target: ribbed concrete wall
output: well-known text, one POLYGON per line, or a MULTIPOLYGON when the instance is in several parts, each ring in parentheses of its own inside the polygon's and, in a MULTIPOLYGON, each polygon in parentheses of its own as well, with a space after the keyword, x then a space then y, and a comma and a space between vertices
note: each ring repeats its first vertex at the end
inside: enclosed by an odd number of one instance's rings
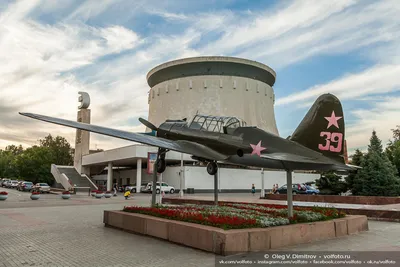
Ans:
POLYGON ((197 113, 206 115, 227 116, 233 116, 238 117, 246 121, 248 126, 256 126, 267 131, 278 135, 274 112, 274 91, 272 87, 275 81, 275 72, 267 66, 253 61, 227 57, 200 57, 179 60, 163 64, 150 71, 148 75, 148 82, 151 87, 149 95, 149 121, 158 126, 167 119, 179 119, 186 118, 190 119, 197 113))

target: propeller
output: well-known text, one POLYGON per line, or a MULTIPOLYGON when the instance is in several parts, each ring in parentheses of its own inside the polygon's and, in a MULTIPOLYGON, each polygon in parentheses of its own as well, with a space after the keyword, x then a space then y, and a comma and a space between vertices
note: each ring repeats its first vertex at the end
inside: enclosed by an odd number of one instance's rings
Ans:
MULTIPOLYGON (((153 124, 147 120, 144 119, 140 117, 139 120, 141 123, 153 131, 150 132, 144 133, 141 134, 156 136, 156 134, 158 130, 158 128, 153 124)), ((181 120, 166 120, 166 122, 186 122, 187 120, 187 118, 185 118, 181 120)))
POLYGON ((155 125, 146 120, 142 118, 139 118, 139 121, 143 124, 150 129, 154 131, 157 131, 158 129, 155 125))

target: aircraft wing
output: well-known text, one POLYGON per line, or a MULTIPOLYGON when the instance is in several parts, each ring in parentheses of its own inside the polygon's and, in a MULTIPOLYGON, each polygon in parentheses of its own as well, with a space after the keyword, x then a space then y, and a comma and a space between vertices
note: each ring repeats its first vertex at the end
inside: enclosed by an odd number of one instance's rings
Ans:
POLYGON ((131 141, 149 145, 183 153, 188 154, 207 159, 214 160, 223 160, 229 157, 229 155, 224 155, 206 146, 195 142, 185 141, 174 141, 158 137, 138 133, 134 133, 105 127, 62 119, 29 113, 20 113, 21 115, 51 123, 96 133, 131 141))
POLYGON ((285 161, 297 163, 309 163, 332 164, 332 162, 325 162, 318 158, 312 158, 289 153, 275 152, 276 153, 271 153, 261 154, 261 157, 273 160, 285 161))
POLYGON ((349 170, 354 170, 358 167, 356 166, 345 164, 339 164, 336 162, 315 157, 307 157, 294 154, 278 152, 274 153, 271 153, 261 154, 261 157, 273 160, 289 162, 288 163, 296 164, 300 163, 300 164, 304 163, 315 166, 311 168, 315 168, 316 165, 323 166, 325 165, 326 167, 330 166, 334 166, 336 170, 348 171, 349 170))
POLYGON ((347 164, 346 163, 347 166, 355 169, 361 169, 363 168, 355 165, 347 164))

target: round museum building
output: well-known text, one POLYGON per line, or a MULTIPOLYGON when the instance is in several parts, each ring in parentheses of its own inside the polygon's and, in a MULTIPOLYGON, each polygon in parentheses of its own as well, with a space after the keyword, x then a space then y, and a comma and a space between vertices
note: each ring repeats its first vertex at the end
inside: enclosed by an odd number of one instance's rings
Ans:
POLYGON ((255 126, 271 133, 278 135, 274 112, 274 103, 275 97, 273 87, 276 77, 276 73, 269 66, 253 61, 239 58, 210 56, 211 57, 197 57, 180 59, 164 63, 150 70, 147 75, 147 81, 150 87, 148 100, 149 106, 148 120, 157 126, 169 119, 173 120, 186 118, 189 120, 197 114, 216 116, 236 117, 245 121, 248 126, 255 126))

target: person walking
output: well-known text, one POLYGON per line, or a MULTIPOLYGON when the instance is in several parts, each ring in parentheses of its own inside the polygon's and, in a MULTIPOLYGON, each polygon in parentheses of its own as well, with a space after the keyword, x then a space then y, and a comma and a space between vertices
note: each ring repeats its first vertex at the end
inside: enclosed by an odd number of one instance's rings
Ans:
POLYGON ((113 190, 114 188, 114 196, 117 196, 117 183, 114 183, 113 190))
POLYGON ((252 194, 254 197, 255 193, 255 186, 256 185, 252 184, 252 194))

